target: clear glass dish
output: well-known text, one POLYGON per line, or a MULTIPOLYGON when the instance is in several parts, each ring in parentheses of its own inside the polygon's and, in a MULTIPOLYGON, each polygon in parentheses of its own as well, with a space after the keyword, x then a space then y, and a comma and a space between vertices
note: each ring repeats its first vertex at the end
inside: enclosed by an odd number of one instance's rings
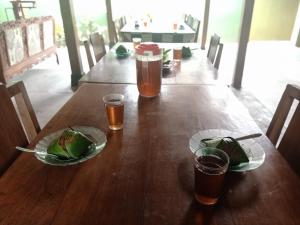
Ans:
MULTIPOLYGON (((229 171, 232 171, 241 172, 255 169, 262 165, 265 159, 265 153, 263 149, 255 140, 256 139, 248 139, 244 140, 238 141, 243 148, 249 159, 249 162, 245 163, 241 163, 238 165, 229 167, 229 171)), ((230 137, 237 138, 245 135, 238 132, 228 131, 230 130, 214 129, 210 129, 206 130, 201 130, 192 136, 189 141, 189 146, 191 151, 195 154, 195 153, 199 148, 204 147, 204 143, 201 142, 201 140, 207 138, 226 137, 230 137)))
POLYGON ((76 159, 61 159, 55 156, 56 155, 49 154, 47 153, 47 149, 49 145, 52 141, 60 136, 65 129, 60 130, 50 134, 41 139, 37 144, 35 148, 35 152, 34 154, 36 158, 44 163, 57 166, 64 166, 77 164, 85 161, 95 156, 100 153, 105 146, 107 141, 106 135, 99 129, 93 127, 81 126, 75 126, 71 128, 77 131, 79 131, 83 133, 89 137, 90 139, 94 141, 94 145, 90 146, 89 150, 85 155, 80 158, 76 159))

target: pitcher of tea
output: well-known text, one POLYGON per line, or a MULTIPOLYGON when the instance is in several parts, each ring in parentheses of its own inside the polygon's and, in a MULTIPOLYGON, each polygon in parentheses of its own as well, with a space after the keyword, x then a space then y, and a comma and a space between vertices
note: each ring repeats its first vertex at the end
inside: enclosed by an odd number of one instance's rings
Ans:
POLYGON ((157 44, 151 43, 143 43, 136 47, 136 60, 137 80, 137 84, 138 90, 140 95, 144 97, 154 97, 159 95, 161 87, 162 67, 162 54, 161 50, 157 44))

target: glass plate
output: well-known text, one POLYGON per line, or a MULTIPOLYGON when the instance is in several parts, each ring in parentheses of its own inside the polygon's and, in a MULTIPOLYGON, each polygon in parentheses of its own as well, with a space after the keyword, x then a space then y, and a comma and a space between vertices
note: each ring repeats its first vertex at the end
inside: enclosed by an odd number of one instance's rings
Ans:
POLYGON ((53 133, 41 139, 37 144, 34 150, 35 150, 35 156, 36 158, 44 163, 52 165, 60 166, 64 166, 77 164, 85 161, 95 156, 101 152, 101 151, 105 146, 107 141, 106 136, 102 131, 98 129, 93 127, 81 126, 76 126, 72 127, 74 130, 79 131, 83 133, 89 137, 94 141, 94 143, 89 150, 83 157, 76 159, 68 159, 64 160, 57 157, 51 154, 47 154, 47 149, 49 145, 52 141, 53 140, 59 137, 65 129, 60 130, 53 133))
MULTIPOLYGON (((253 139, 246 139, 248 140, 243 140, 239 141, 240 144, 243 148, 249 159, 249 162, 245 163, 242 163, 238 165, 229 167, 230 172, 231 171, 235 171, 239 172, 251 170, 255 169, 262 165, 264 161, 265 157, 265 153, 262 147, 253 139)), ((207 138, 225 137, 228 136, 235 138, 237 138, 246 135, 240 133, 227 130, 215 129, 210 129, 206 130, 201 130, 195 134, 190 138, 189 145, 190 149, 194 154, 199 148, 204 147, 204 145, 201 141, 202 139, 207 138)))

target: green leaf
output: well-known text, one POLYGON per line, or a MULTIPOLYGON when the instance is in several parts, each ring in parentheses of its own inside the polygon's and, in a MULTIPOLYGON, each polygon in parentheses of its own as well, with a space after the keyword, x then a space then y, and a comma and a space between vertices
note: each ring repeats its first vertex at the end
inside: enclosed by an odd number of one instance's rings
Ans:
POLYGON ((226 152, 228 155, 230 159, 230 166, 235 166, 241 163, 249 162, 249 159, 243 148, 234 138, 230 137, 222 137, 224 138, 205 139, 201 140, 205 145, 207 147, 212 147, 220 149, 226 152))

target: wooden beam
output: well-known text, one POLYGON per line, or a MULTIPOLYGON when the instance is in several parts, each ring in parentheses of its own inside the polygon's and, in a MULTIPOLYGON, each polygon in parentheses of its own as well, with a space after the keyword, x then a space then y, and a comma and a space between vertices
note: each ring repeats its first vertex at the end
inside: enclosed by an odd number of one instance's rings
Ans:
POLYGON ((203 20, 202 38, 201 43, 201 49, 205 49, 206 42, 207 38, 207 34, 209 18, 210 4, 210 0, 206 0, 205 3, 205 8, 203 20))
POLYGON ((71 75, 71 85, 73 86, 77 86, 78 84, 79 79, 81 78, 83 74, 83 70, 81 57, 80 52, 80 46, 77 29, 76 25, 76 21, 74 13, 73 2, 73 0, 60 0, 60 8, 63 21, 65 37, 66 43, 68 50, 72 74, 71 75))
POLYGON ((112 13, 111 0, 106 0, 106 4, 107 18, 108 33, 109 39, 109 47, 111 47, 115 44, 114 37, 115 33, 114 35, 114 31, 115 27, 114 29, 113 18, 112 13))
POLYGON ((238 47, 237 58, 235 68, 232 84, 233 87, 238 89, 241 88, 242 80, 243 76, 244 66, 247 48, 250 33, 252 17, 254 5, 254 0, 244 0, 244 7, 242 19, 241 26, 239 41, 238 47))

